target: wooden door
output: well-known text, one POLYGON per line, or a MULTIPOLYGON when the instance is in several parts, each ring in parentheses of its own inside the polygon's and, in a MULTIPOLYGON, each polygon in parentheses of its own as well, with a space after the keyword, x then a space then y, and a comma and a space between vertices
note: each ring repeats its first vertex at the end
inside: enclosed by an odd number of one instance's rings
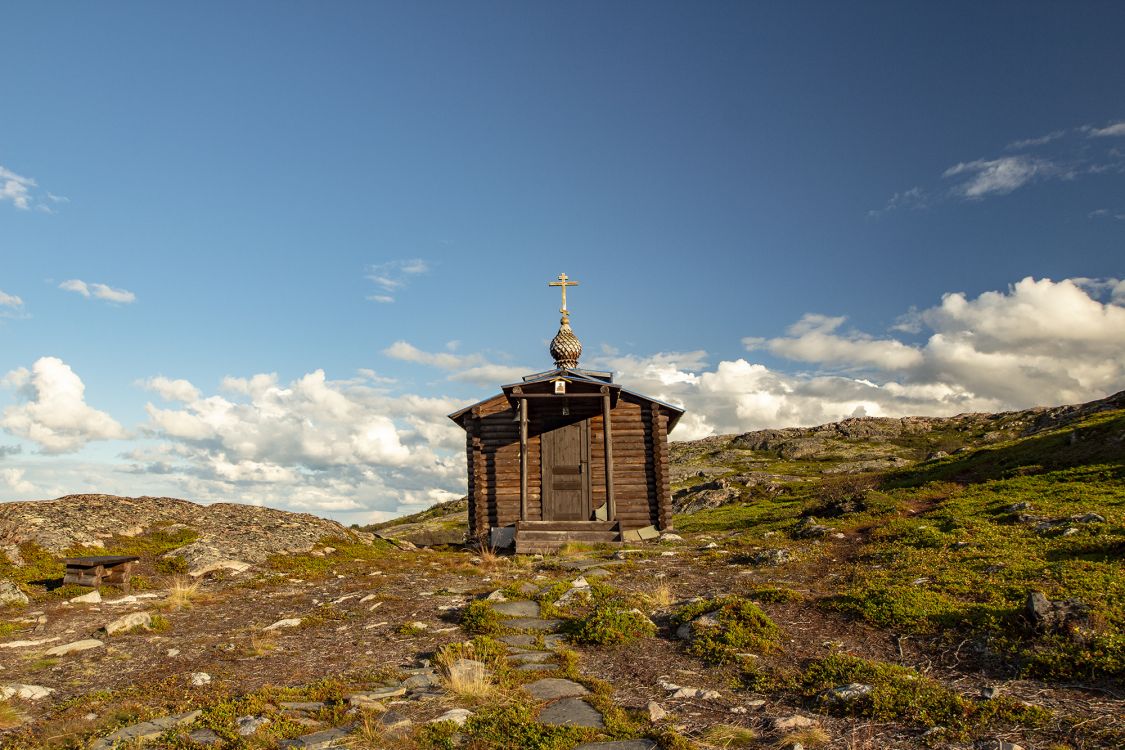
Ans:
POLYGON ((590 498, 588 419, 541 434, 541 446, 543 521, 588 521, 591 515, 590 498))

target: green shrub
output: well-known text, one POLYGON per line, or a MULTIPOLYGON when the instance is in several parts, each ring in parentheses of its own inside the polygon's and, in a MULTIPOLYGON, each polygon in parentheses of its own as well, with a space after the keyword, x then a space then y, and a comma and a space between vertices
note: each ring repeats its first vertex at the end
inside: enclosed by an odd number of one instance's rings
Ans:
POLYGON ((156 559, 154 567, 157 572, 164 575, 183 575, 188 573, 190 567, 187 560, 178 556, 167 556, 156 559))
POLYGON ((583 618, 568 623, 568 633, 575 642, 594 645, 618 645, 653 636, 656 629, 652 622, 642 613, 623 609, 611 602, 602 602, 597 605, 583 618))
POLYGON ((1050 713, 1041 707, 1028 706, 1005 696, 985 701, 968 699, 911 669, 837 653, 809 663, 801 676, 800 690, 806 699, 816 704, 818 708, 840 715, 868 718, 877 721, 903 722, 920 727, 942 726, 959 735, 1000 723, 1014 723, 1031 726, 1043 726, 1051 717, 1050 713), (851 683, 871 685, 872 691, 846 701, 832 700, 823 691, 851 683))
POLYGON ((698 656, 711 663, 723 663, 733 660, 739 652, 768 650, 773 647, 780 632, 775 623, 754 603, 740 597, 729 596, 690 603, 674 613, 672 619, 674 624, 683 625, 704 614, 713 613, 716 625, 693 624, 688 652, 698 656))
POLYGON ((473 600, 461 612, 460 626, 468 633, 479 635, 493 635, 502 631, 502 619, 486 600, 473 600))

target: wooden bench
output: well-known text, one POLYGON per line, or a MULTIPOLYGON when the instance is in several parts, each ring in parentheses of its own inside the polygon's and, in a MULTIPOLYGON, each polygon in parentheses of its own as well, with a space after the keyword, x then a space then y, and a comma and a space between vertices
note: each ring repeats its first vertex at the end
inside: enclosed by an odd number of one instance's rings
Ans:
POLYGON ((136 556, 93 556, 85 557, 64 558, 66 570, 63 583, 92 587, 98 587, 104 584, 116 584, 128 589, 134 563, 141 559, 136 556))

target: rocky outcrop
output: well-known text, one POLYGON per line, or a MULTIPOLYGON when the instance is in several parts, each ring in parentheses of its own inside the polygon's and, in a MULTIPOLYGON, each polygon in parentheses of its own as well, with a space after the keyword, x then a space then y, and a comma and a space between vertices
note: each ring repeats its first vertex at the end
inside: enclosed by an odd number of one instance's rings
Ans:
POLYGON ((261 562, 271 554, 306 552, 324 537, 369 538, 328 519, 256 506, 228 503, 201 505, 180 499, 161 497, 122 497, 107 495, 71 495, 49 501, 16 502, 0 504, 0 548, 15 564, 20 564, 19 545, 30 541, 57 555, 75 546, 99 547, 115 536, 137 536, 159 530, 170 531, 189 529, 198 535, 193 542, 171 553, 184 558, 191 570, 228 559, 254 563, 261 562))

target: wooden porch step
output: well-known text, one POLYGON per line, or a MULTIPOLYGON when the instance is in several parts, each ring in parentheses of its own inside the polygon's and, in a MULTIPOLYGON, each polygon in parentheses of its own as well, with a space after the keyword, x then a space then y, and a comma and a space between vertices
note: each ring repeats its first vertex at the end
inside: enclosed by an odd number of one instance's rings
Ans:
POLYGON ((602 522, 598 521, 521 521, 516 524, 515 543, 515 553, 520 554, 547 553, 557 551, 570 542, 590 544, 621 544, 621 532, 617 521, 602 522))
POLYGON ((619 530, 617 521, 520 521, 516 523, 517 533, 521 531, 602 531, 615 532, 619 530))

